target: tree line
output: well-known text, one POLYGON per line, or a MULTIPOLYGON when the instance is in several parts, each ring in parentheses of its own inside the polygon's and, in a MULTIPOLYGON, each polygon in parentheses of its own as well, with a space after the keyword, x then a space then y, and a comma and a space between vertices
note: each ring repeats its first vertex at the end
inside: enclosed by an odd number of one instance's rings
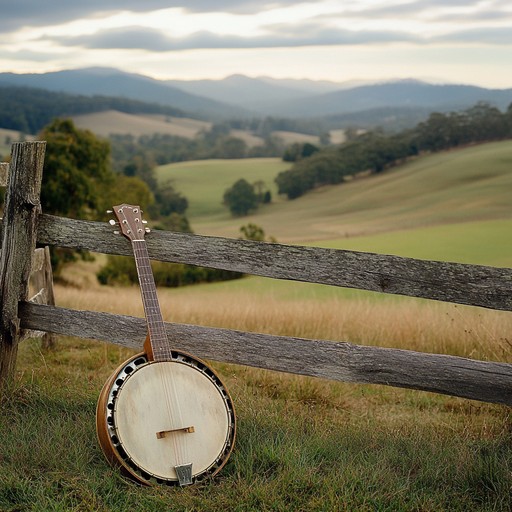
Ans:
MULTIPOLYGON (((90 131, 77 129, 70 119, 55 119, 40 132, 37 139, 46 140, 46 147, 41 194, 42 209, 46 213, 81 219, 105 220, 105 211, 115 204, 126 203, 143 205, 147 216, 151 220, 153 229, 167 229, 175 231, 192 231, 185 213, 189 205, 187 199, 169 183, 159 184, 152 169, 146 169, 144 174, 134 175, 114 171, 110 157, 110 145, 107 140, 98 138, 90 131)), ((155 279, 158 285, 174 286, 239 278, 242 274, 181 264, 153 262, 155 279)), ((100 283, 110 284, 117 283, 121 284, 136 283, 137 279, 133 258, 108 255, 106 265, 97 273, 100 283)), ((66 264, 80 258, 87 259, 91 257, 90 253, 61 248, 52 248, 51 255, 55 279, 61 279, 61 271, 66 264)))
POLYGON ((395 134, 387 134, 380 130, 367 131, 361 134, 349 131, 349 139, 346 143, 336 146, 329 146, 313 152, 308 157, 298 158, 290 169, 279 173, 275 180, 280 194, 286 194, 289 199, 294 199, 315 188, 324 185, 341 183, 350 177, 362 172, 379 173, 421 153, 439 151, 470 144, 512 138, 512 103, 504 114, 498 109, 485 103, 479 103, 473 107, 459 112, 443 113, 432 113, 426 121, 420 123, 414 128, 395 134))
POLYGON ((250 146, 242 138, 231 135, 231 129, 227 123, 217 123, 212 125, 210 129, 200 131, 193 139, 174 135, 158 133, 136 137, 130 134, 114 134, 109 137, 111 143, 113 164, 118 171, 138 173, 143 172, 143 168, 151 168, 155 166, 184 161, 210 159, 230 159, 280 156, 285 148, 284 144, 278 139, 274 137, 266 137, 261 145, 250 146))
POLYGON ((17 131, 27 134, 35 134, 39 132, 56 118, 60 118, 103 111, 112 110, 134 114, 140 113, 153 114, 160 114, 178 117, 185 117, 185 113, 177 108, 118 97, 111 97, 98 95, 92 96, 79 95, 50 91, 42 89, 28 87, 8 86, 0 84, 0 127, 17 131))

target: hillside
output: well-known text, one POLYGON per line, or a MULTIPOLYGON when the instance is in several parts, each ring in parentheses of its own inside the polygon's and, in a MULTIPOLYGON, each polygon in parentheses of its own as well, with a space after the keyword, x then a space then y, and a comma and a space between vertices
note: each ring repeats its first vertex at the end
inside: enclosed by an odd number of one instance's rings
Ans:
POLYGON ((148 114, 178 117, 184 117, 185 113, 181 110, 173 107, 118 97, 100 96, 90 96, 48 91, 44 89, 20 86, 12 86, 6 85, 0 81, 0 128, 35 134, 57 117, 68 117, 108 111, 122 112, 128 114, 148 114))
POLYGON ((277 188, 273 181, 277 173, 288 168, 289 164, 277 158, 257 158, 255 159, 209 160, 193 161, 164 165, 157 168, 158 179, 163 182, 171 180, 176 187, 189 201, 187 216, 194 222, 207 219, 213 223, 225 221, 228 210, 222 204, 224 191, 240 178, 244 178, 251 183, 262 179, 271 190, 273 197, 277 196, 277 188))
POLYGON ((39 74, 26 74, 0 73, 0 83, 7 85, 40 88, 52 91, 89 96, 99 95, 133 99, 138 101, 156 103, 181 109, 185 111, 204 116, 212 116, 224 118, 241 115, 245 112, 240 108, 208 98, 189 93, 160 81, 141 75, 123 72, 118 69, 97 67, 62 71, 39 74))
POLYGON ((100 136, 108 136, 111 134, 131 134, 136 137, 143 135, 150 135, 156 133, 192 138, 196 136, 201 130, 208 130, 211 126, 210 122, 197 120, 184 117, 177 117, 154 114, 133 114, 112 110, 106 110, 106 111, 74 116, 72 118, 76 126, 81 129, 87 129, 100 136))
POLYGON ((412 125, 424 119, 431 111, 450 111, 468 108, 481 101, 488 102, 504 111, 512 102, 512 89, 490 89, 459 84, 435 84, 414 80, 393 80, 382 83, 339 83, 308 80, 291 80, 263 77, 253 78, 241 75, 230 76, 220 80, 187 80, 159 81, 146 76, 125 72, 112 68, 97 67, 38 74, 24 74, 0 73, 0 85, 31 87, 86 96, 103 95, 154 103, 182 110, 192 117, 198 116, 213 121, 224 119, 244 119, 269 116, 311 120, 330 117, 328 128, 344 128, 350 125, 369 127, 374 126, 389 126, 396 129, 412 125), (338 116, 348 116, 345 120, 338 116))
POLYGON ((220 161, 191 162, 160 167, 158 171, 161 179, 173 179, 176 187, 188 197, 190 203, 189 216, 193 228, 197 233, 219 236, 238 237, 240 225, 250 222, 258 224, 281 242, 308 242, 341 238, 427 226, 491 219, 510 219, 510 196, 512 189, 512 141, 482 145, 420 157, 404 165, 375 176, 361 177, 340 185, 323 187, 293 201, 276 198, 272 204, 262 207, 256 214, 241 218, 232 218, 222 204, 222 191, 241 177, 254 181, 259 177, 267 183, 286 165, 277 159, 257 160, 250 161, 251 168, 244 168, 244 161, 230 162, 229 167, 220 161), (222 184, 212 186, 212 174, 218 175, 222 171, 222 184), (209 184, 201 187, 193 184, 209 184))
POLYGON ((431 84, 414 80, 403 80, 394 82, 359 86, 351 89, 335 91, 298 100, 293 98, 275 107, 275 114, 293 117, 328 116, 335 114, 341 114, 366 112, 378 109, 389 108, 403 109, 408 108, 443 112, 464 109, 482 101, 504 110, 512 103, 512 89, 498 90, 486 89, 474 86, 460 85, 441 85, 431 84))

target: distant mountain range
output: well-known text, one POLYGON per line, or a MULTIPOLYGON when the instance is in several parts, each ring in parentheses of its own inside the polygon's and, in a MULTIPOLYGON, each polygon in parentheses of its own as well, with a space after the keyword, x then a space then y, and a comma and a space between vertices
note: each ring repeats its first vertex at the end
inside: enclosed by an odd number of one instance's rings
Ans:
POLYGON ((488 102, 504 111, 512 102, 512 89, 490 89, 465 85, 442 85, 413 80, 400 80, 381 83, 365 83, 357 82, 341 83, 306 80, 284 80, 265 77, 251 78, 241 75, 233 75, 222 80, 160 81, 139 74, 127 73, 113 68, 86 68, 41 74, 24 74, 0 73, 0 85, 26 86, 55 91, 92 96, 97 95, 121 97, 170 106, 184 111, 190 116, 214 120, 230 118, 241 118, 266 116, 298 118, 322 118, 331 117, 357 119, 358 115, 371 124, 372 112, 380 113, 373 122, 381 122, 384 111, 389 118, 404 116, 408 119, 424 118, 429 112, 458 110, 470 107, 481 101, 488 102))
POLYGON ((128 98, 144 102, 158 103, 167 106, 171 106, 201 117, 227 118, 248 115, 245 110, 229 104, 224 104, 209 98, 188 93, 163 82, 142 75, 129 73, 110 68, 87 68, 74 70, 66 70, 41 74, 26 74, 0 73, 0 84, 22 86, 44 89, 59 92, 92 96, 97 95, 128 98))

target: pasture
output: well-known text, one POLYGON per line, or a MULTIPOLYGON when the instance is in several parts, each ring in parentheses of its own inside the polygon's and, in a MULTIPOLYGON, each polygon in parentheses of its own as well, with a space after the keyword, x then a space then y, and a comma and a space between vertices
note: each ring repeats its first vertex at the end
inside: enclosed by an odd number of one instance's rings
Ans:
POLYGON ((506 141, 430 155, 415 159, 402 166, 391 169, 377 176, 363 176, 339 185, 322 187, 290 202, 276 196, 273 189, 273 203, 262 207, 255 213, 243 218, 233 218, 222 204, 223 191, 238 179, 244 177, 251 183, 261 178, 270 187, 278 172, 287 168, 287 164, 277 159, 269 160, 230 161, 225 164, 221 161, 189 162, 185 164, 174 164, 157 168, 161 180, 172 179, 176 187, 188 197, 190 205, 188 212, 192 227, 196 233, 217 236, 238 237, 240 225, 250 222, 260 225, 280 242, 300 243, 344 238, 419 227, 472 221, 510 218, 510 192, 512 188, 512 142, 506 141), (222 186, 213 185, 212 174, 222 179, 222 186))
MULTIPOLYGON (((130 134, 136 137, 143 135, 164 134, 189 138, 194 138, 202 131, 207 131, 211 129, 212 123, 207 121, 156 114, 131 114, 113 110, 73 116, 73 120, 76 126, 81 129, 87 129, 100 136, 107 137, 112 134, 130 134)), ((273 131, 272 136, 279 138, 286 145, 298 142, 309 142, 319 144, 319 137, 302 133, 285 131, 273 131)), ((231 136, 241 139, 250 147, 264 145, 264 139, 248 130, 240 129, 234 129, 230 131, 231 136)), ((344 130, 332 130, 332 143, 341 143, 344 139, 344 130)))
POLYGON ((209 130, 211 127, 211 123, 187 118, 181 118, 169 116, 148 114, 131 114, 112 110, 108 111, 90 113, 72 117, 77 128, 89 130, 100 136, 107 137, 111 134, 131 134, 136 137, 143 135, 150 135, 157 133, 189 138, 193 138, 202 130, 209 130))
POLYGON ((225 190, 233 185, 239 179, 244 177, 250 184, 261 179, 271 191, 274 198, 277 196, 277 188, 274 182, 274 178, 279 172, 288 168, 289 164, 276 158, 251 158, 253 159, 227 160, 221 159, 184 162, 159 166, 157 170, 158 179, 162 182, 170 181, 189 201, 187 213, 193 224, 195 219, 209 219, 213 225, 228 216, 228 210, 222 203, 225 190))
POLYGON ((31 135, 24 134, 17 131, 8 129, 0 128, 0 157, 6 157, 10 154, 11 148, 11 144, 16 141, 25 140, 32 140, 35 138, 31 135))
MULTIPOLYGON (((21 344, 17 376, 10 396, 0 403, 0 511, 123 511, 128 510, 233 511, 509 511, 512 507, 512 416, 506 407, 429 393, 388 387, 339 383, 224 364, 215 364, 234 399, 238 420, 237 446, 229 462, 217 479, 183 489, 141 488, 126 481, 106 464, 95 439, 94 412, 99 390, 113 369, 132 354, 126 348, 73 338, 60 338, 55 351, 43 351, 36 340, 21 344)), ((503 143, 444 154, 430 156, 376 177, 358 179, 337 187, 329 187, 292 202, 280 200, 251 218, 280 240, 416 257, 511 267, 512 261, 509 208, 512 144, 503 143)), ((292 336, 347 341, 360 344, 457 355, 476 359, 512 362, 511 313, 316 285, 251 277, 235 281, 158 291, 164 319, 170 321, 292 336)), ((143 316, 138 287, 115 288, 99 286, 94 275, 106 257, 97 256, 95 261, 82 261, 67 268, 54 293, 59 306, 143 316)), ((213 234, 229 232, 236 238, 239 226, 249 219, 230 219, 215 202, 213 168, 231 185, 244 170, 236 162, 191 162, 176 179, 176 185, 189 199, 192 225, 213 234), (192 206, 193 193, 203 197, 204 207, 192 206), (179 183, 189 177, 191 197, 179 183)), ((282 161, 252 161, 254 180, 277 173, 282 161)))
MULTIPOLYGON (((135 510, 220 511, 300 510, 307 511, 508 510, 511 505, 511 415, 505 407, 415 391, 378 386, 350 385, 223 364, 214 365, 224 378, 237 408, 238 430, 236 449, 218 479, 185 489, 141 488, 128 482, 106 464, 95 439, 94 410, 100 387, 113 369, 133 352, 116 346, 71 338, 60 338, 56 351, 41 351, 38 341, 26 341, 21 347, 18 376, 11 397, 2 403, 0 459, 0 510, 64 510, 87 511, 135 510)), ((510 361, 510 313, 403 299, 379 300, 326 296, 321 300, 288 290, 288 296, 265 287, 255 294, 249 279, 236 283, 236 288, 203 285, 181 289, 166 289, 159 292, 162 310, 167 320, 297 336, 316 337, 466 356, 487 360, 510 361)), ((56 286, 58 303, 71 307, 142 315, 138 288, 103 288, 91 281, 87 288, 56 286)), ((84 279, 99 262, 83 263, 74 271, 84 279)))

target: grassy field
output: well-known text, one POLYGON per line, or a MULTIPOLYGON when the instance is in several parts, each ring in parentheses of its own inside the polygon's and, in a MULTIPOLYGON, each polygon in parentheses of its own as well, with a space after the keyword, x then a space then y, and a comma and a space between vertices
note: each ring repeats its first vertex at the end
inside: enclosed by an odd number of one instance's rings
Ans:
POLYGON ((510 192, 512 188, 512 141, 477 146, 455 151, 436 154, 416 159, 401 167, 389 170, 378 176, 364 177, 336 186, 323 187, 290 202, 273 195, 275 202, 261 208, 255 214, 241 218, 232 218, 228 210, 221 205, 224 190, 242 176, 251 182, 261 178, 270 186, 278 172, 288 167, 278 160, 222 161, 207 161, 165 166, 159 169, 161 179, 174 179, 175 186, 190 199, 189 218, 196 233, 220 236, 237 237, 240 225, 249 222, 257 223, 281 242, 302 242, 344 238, 380 232, 470 221, 510 218, 510 192), (219 176, 219 186, 213 184, 212 175, 219 176))
POLYGON ((186 118, 181 118, 159 115, 130 114, 112 110, 111 111, 97 112, 89 114, 85 114, 73 117, 73 121, 78 128, 91 130, 98 135, 106 137, 112 134, 131 134, 136 137, 143 135, 151 135, 155 133, 165 134, 189 138, 193 138, 202 130, 207 130, 211 128, 211 123, 186 118))
POLYGON ((274 182, 275 175, 290 166, 287 163, 275 158, 260 158, 258 159, 226 160, 208 160, 185 162, 160 166, 157 170, 158 179, 162 182, 171 180, 176 187, 189 200, 189 206, 187 214, 193 223, 198 219, 207 219, 211 224, 215 224, 222 219, 229 218, 227 209, 222 203, 225 190, 233 185, 238 179, 243 178, 252 183, 261 179, 271 190, 273 197, 277 197, 277 188, 274 182))
MULTIPOLYGON (((107 465, 95 438, 94 415, 100 389, 112 370, 132 353, 117 346, 73 338, 60 338, 54 351, 43 351, 37 339, 22 343, 14 386, 0 400, 0 511, 162 511, 405 511, 508 511, 512 509, 512 417, 509 408, 429 393, 388 387, 339 383, 225 364, 214 363, 234 399, 238 421, 237 444, 229 462, 216 479, 183 489, 142 488, 127 481, 107 465)), ((435 156, 409 163, 401 177, 398 169, 384 175, 326 189, 298 200, 310 205, 308 224, 297 203, 278 202, 269 208, 290 216, 284 220, 275 217, 268 230, 292 228, 288 239, 331 247, 497 266, 512 266, 511 220, 508 205, 512 145, 505 143, 446 154, 452 165, 435 156), (334 232, 336 215, 353 221, 350 236, 334 232), (304 240, 290 222, 292 212, 303 225, 304 240), (323 226, 314 228, 314 202, 323 226), (379 196, 385 192, 394 198, 394 208, 379 196), (417 194, 419 214, 415 214, 411 194, 417 194), (478 169, 486 169, 486 178, 478 178, 478 169), (366 196, 360 188, 365 181, 368 191, 366 196), (331 217, 324 217, 329 206, 333 209, 331 217), (331 194, 339 197, 327 204, 331 194)), ((159 290, 162 313, 167 321, 448 354, 478 359, 512 362, 511 313, 316 285, 251 277, 229 282, 159 290)), ((80 262, 64 272, 69 286, 56 285, 56 300, 61 306, 143 316, 138 287, 116 288, 100 286, 93 276, 106 257, 100 256, 93 262, 80 262)), ((231 184, 241 162, 223 162, 189 163, 190 190, 205 200, 204 210, 191 206, 193 227, 200 218, 206 230, 223 232, 236 224, 221 212, 213 200, 215 184, 206 176, 210 165, 231 184)), ((278 172, 280 161, 252 162, 254 175, 278 172)), ((187 165, 181 171, 187 179, 187 165)))
MULTIPOLYGON (((37 341, 26 341, 20 348, 18 374, 12 390, 0 403, 0 511, 204 511, 408 511, 412 510, 431 511, 505 511, 511 509, 512 461, 512 418, 507 408, 427 393, 376 386, 343 384, 230 365, 215 364, 229 389, 236 406, 238 422, 237 445, 229 462, 216 479, 185 489, 142 488, 126 481, 107 465, 95 439, 94 412, 99 390, 111 371, 132 353, 119 347, 77 339, 61 338, 55 351, 42 351, 37 341)), ((271 298, 240 289, 221 292, 203 286, 160 291, 161 308, 167 320, 300 336, 350 340, 354 342, 454 354, 483 359, 510 360, 512 318, 507 313, 406 301, 398 304, 337 299, 314 300, 271 298)), ((142 314, 138 288, 115 289, 93 285, 83 289, 57 286, 58 303, 72 307, 142 314)))

